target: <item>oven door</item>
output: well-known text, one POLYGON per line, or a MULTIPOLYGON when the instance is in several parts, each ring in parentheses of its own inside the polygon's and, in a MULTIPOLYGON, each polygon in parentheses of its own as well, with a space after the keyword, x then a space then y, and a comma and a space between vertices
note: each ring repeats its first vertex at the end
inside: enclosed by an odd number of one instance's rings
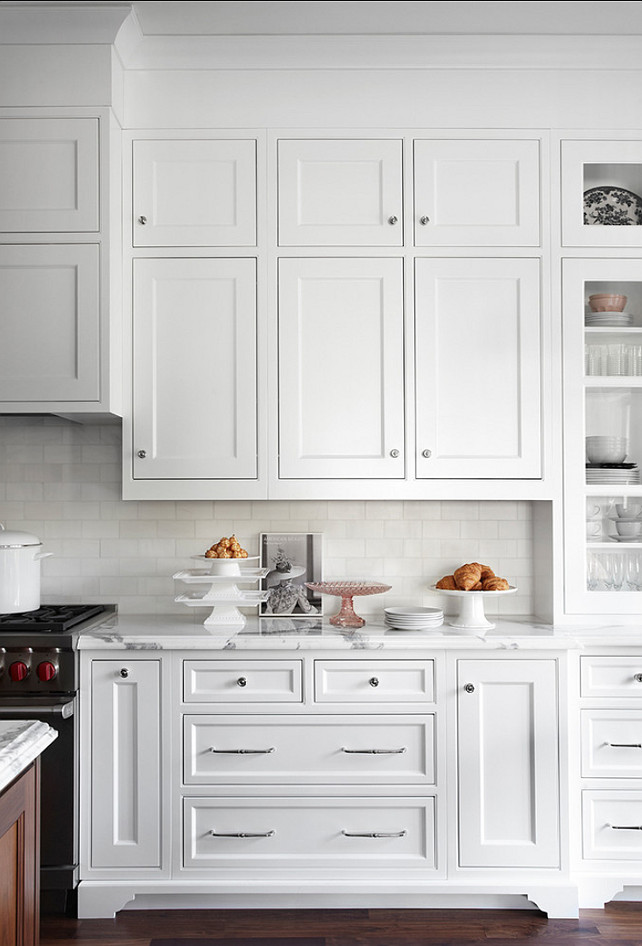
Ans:
POLYGON ((31 719, 44 721, 57 732, 58 737, 41 755, 41 815, 40 836, 41 870, 40 874, 41 890, 73 890, 78 883, 78 793, 76 739, 76 696, 68 695, 59 697, 35 697, 27 701, 14 698, 0 699, 0 720, 31 719))

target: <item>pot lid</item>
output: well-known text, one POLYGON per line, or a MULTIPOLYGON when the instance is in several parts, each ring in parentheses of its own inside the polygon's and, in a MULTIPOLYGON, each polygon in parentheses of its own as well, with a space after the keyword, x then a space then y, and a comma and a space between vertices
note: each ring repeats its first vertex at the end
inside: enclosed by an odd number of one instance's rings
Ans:
POLYGON ((41 540, 36 536, 30 533, 13 530, 7 530, 1 522, 0 524, 0 549, 17 548, 42 545, 41 540))

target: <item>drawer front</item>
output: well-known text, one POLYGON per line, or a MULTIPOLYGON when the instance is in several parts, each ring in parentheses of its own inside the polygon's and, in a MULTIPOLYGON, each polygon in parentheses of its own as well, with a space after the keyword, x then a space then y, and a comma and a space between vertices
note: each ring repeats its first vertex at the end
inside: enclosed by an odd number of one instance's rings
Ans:
POLYGON ((581 712, 582 762, 582 776, 597 778, 642 778, 642 710, 598 710, 592 709, 581 712))
POLYGON ((301 661, 245 661, 233 662, 210 660, 185 660, 183 667, 183 690, 185 703, 221 703, 244 704, 267 702, 302 702, 301 661))
POLYGON ((189 868, 266 867, 291 868, 296 867, 379 868, 384 866, 436 868, 434 798, 429 798, 321 799, 266 798, 260 799, 188 798, 184 799, 184 867, 189 868))
POLYGON ((581 696, 588 697, 642 698, 642 656, 625 655, 614 657, 590 656, 581 657, 581 696))
POLYGON ((584 791, 583 796, 583 835, 584 855, 585 859, 629 860, 642 860, 642 791, 584 791))
POLYGON ((364 704, 399 703, 428 703, 434 701, 434 660, 384 661, 372 662, 319 660, 315 662, 315 698, 318 703, 355 702, 364 704))
POLYGON ((185 716, 184 721, 184 784, 290 783, 339 784, 435 784, 434 716, 399 717, 389 716, 273 717, 268 721, 260 716, 231 717, 185 716))

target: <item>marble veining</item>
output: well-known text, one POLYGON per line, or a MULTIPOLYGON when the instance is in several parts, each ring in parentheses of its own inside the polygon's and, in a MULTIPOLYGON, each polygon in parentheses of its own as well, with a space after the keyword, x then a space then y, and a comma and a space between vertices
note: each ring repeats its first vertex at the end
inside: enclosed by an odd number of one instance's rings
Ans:
POLYGON ((56 731, 42 721, 24 720, 0 720, 0 792, 25 770, 57 736, 56 731))

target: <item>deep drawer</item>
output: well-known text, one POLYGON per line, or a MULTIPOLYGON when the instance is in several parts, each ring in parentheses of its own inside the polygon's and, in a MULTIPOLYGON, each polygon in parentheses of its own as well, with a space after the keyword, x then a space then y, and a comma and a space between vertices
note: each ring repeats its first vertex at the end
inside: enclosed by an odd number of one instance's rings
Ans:
POLYGON ((580 657, 581 675, 581 696, 586 697, 642 698, 642 656, 624 655, 611 657, 601 656, 584 656, 580 657))
POLYGON ((184 798, 184 866, 188 868, 262 867, 291 868, 295 867, 378 868, 382 866, 436 868, 434 798, 317 798, 308 799, 278 798, 250 799, 184 798))
POLYGON ((252 782, 268 784, 282 783, 349 784, 369 783, 435 784, 434 716, 396 717, 392 716, 272 717, 267 722, 264 716, 191 716, 184 717, 184 781, 187 785, 252 782))
POLYGON ((434 660, 395 660, 371 662, 361 661, 317 660, 315 664, 315 698, 318 703, 355 702, 366 704, 405 703, 429 703, 434 701, 434 660))
POLYGON ((581 712, 582 764, 582 776, 596 778, 642 778, 642 710, 604 710, 590 709, 581 712))
POLYGON ((302 702, 301 661, 249 661, 185 660, 183 666, 183 683, 184 703, 223 703, 241 704, 265 702, 302 702))
POLYGON ((640 860, 642 856, 642 791, 617 791, 583 791, 583 836, 584 858, 589 859, 626 860, 640 860))

